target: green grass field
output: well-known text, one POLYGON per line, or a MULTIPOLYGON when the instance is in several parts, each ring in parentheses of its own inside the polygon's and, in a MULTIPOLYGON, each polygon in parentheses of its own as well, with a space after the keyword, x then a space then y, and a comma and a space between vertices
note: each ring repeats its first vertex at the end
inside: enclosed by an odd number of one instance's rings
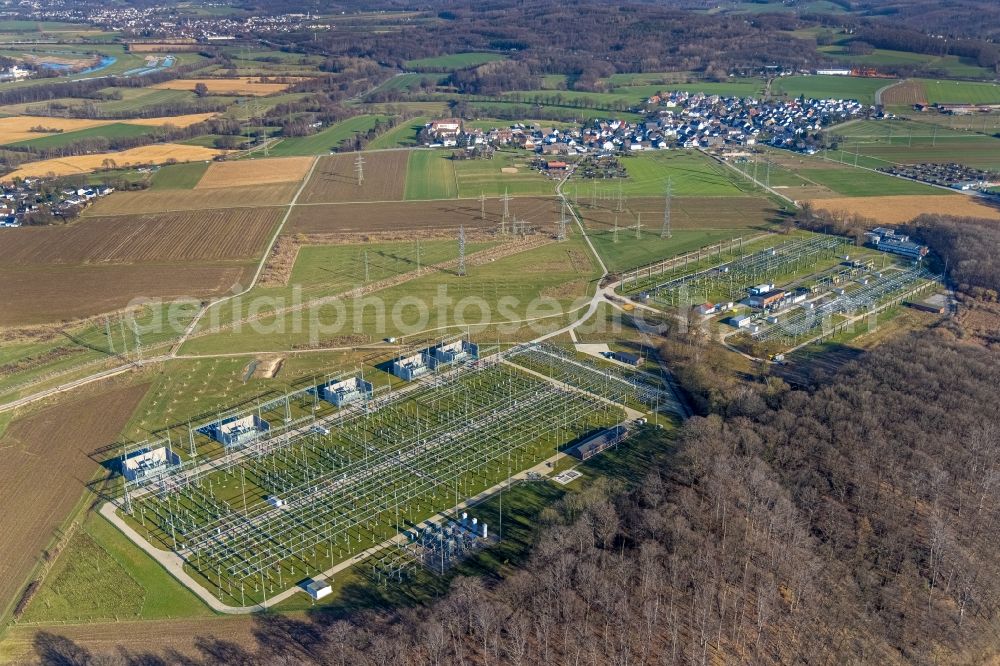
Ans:
POLYGON ((502 55, 493 53, 472 52, 468 53, 460 53, 405 61, 404 67, 414 69, 422 69, 448 71, 470 68, 486 63, 507 59, 502 55))
POLYGON ((651 231, 641 231, 637 239, 634 229, 620 229, 618 235, 618 242, 614 241, 613 233, 608 231, 588 232, 588 236, 607 267, 612 272, 626 270, 711 245, 720 241, 755 234, 746 229, 720 230, 673 230, 671 238, 661 239, 658 228, 651 231))
POLYGON ((378 137, 367 145, 365 149, 370 150, 401 147, 411 147, 417 145, 417 135, 426 123, 430 122, 431 118, 427 116, 422 116, 399 122, 398 126, 378 137))
POLYGON ((413 151, 408 160, 405 200, 418 200, 458 198, 474 198, 484 194, 490 197, 502 196, 506 192, 513 196, 553 195, 555 191, 556 181, 530 169, 528 152, 512 150, 497 151, 492 159, 466 160, 450 160, 451 152, 445 150, 413 151), (516 168, 518 173, 502 173, 503 168, 516 168))
POLYGON ((874 103, 874 93, 879 89, 892 83, 892 80, 849 77, 843 76, 830 76, 814 75, 812 76, 796 76, 782 77, 775 80, 772 86, 772 94, 793 97, 803 95, 807 98, 823 98, 854 99, 863 103, 870 104, 874 103))
POLYGON ((564 243, 553 243, 470 268, 468 277, 461 277, 450 271, 427 273, 399 285, 372 294, 365 300, 352 299, 345 302, 342 316, 339 308, 326 307, 304 317, 315 317, 316 326, 304 324, 295 331, 288 313, 281 318, 265 315, 253 326, 242 326, 240 331, 226 328, 212 334, 192 338, 183 347, 183 353, 197 354, 286 349, 328 340, 335 340, 344 335, 370 336, 373 340, 414 334, 418 331, 440 330, 442 336, 457 324, 478 325, 481 315, 478 308, 470 308, 462 321, 457 321, 450 310, 430 306, 443 290, 456 303, 467 297, 482 299, 490 309, 490 323, 498 324, 542 315, 558 319, 562 313, 535 312, 538 297, 547 294, 566 307, 591 290, 599 274, 582 240, 577 234, 564 243), (498 309, 497 304, 502 297, 514 298, 504 309, 498 309), (390 316, 396 307, 399 316, 390 316))
MULTIPOLYGON (((950 128, 922 122, 900 121, 862 121, 845 126, 841 131, 834 129, 829 134, 841 137, 840 146, 847 153, 860 153, 859 165, 875 168, 892 164, 909 164, 929 162, 953 162, 965 164, 971 167, 1000 170, 1000 139, 989 135, 968 130, 950 128)), ((829 154, 832 159, 848 159, 839 157, 839 152, 834 151, 829 154)))
MULTIPOLYGON (((621 182, 621 190, 624 196, 664 196, 669 178, 672 185, 673 194, 679 196, 741 196, 748 192, 747 185, 737 182, 730 171, 710 158, 696 151, 670 151, 642 152, 636 156, 621 158, 627 172, 627 178, 621 182)), ((578 192, 578 197, 586 197, 595 189, 606 197, 617 195, 619 184, 616 180, 600 181, 572 179, 564 191, 568 193, 578 192)))
POLYGON ((172 165, 162 166, 152 178, 151 189, 178 190, 186 190, 193 189, 207 170, 209 163, 203 161, 172 165))
POLYGON ((389 79, 375 89, 374 93, 389 91, 409 92, 418 89, 424 80, 430 81, 435 85, 443 84, 448 78, 447 74, 424 73, 415 73, 412 72, 400 74, 389 79))
MULTIPOLYGON (((925 195, 948 194, 947 191, 907 180, 862 169, 836 167, 832 168, 811 168, 802 172, 803 176, 846 197, 886 196, 895 195, 925 195)), ((837 153, 831 153, 831 157, 837 153)))
POLYGON ((634 97, 636 104, 643 102, 651 96, 666 91, 683 91, 713 95, 745 97, 761 97, 764 89, 764 82, 758 79, 732 79, 731 81, 721 82, 703 82, 635 85, 612 88, 612 93, 616 95, 630 95, 634 97))
MULTIPOLYGON (((16 148, 28 148, 41 150, 50 149, 57 149, 71 144, 82 139, 95 138, 131 138, 147 135, 156 129, 148 126, 121 123, 112 124, 75 131, 58 133, 24 141, 8 144, 16 148)), ((44 119, 40 119, 39 124, 44 126, 44 119)))
POLYGON ((385 120, 386 116, 376 115, 359 115, 335 124, 315 134, 305 137, 293 137, 283 139, 270 149, 269 154, 274 157, 320 155, 329 153, 343 141, 351 138, 357 134, 372 129, 378 120, 385 120))
POLYGON ((950 76, 966 78, 992 78, 993 72, 977 65, 973 59, 956 56, 939 56, 903 51, 876 49, 869 55, 851 55, 843 44, 818 47, 820 52, 853 65, 864 65, 876 67, 890 66, 926 67, 946 72, 950 76))
POLYGON ((972 82, 935 80, 923 79, 922 83, 929 103, 950 104, 1000 104, 1000 84, 972 82))

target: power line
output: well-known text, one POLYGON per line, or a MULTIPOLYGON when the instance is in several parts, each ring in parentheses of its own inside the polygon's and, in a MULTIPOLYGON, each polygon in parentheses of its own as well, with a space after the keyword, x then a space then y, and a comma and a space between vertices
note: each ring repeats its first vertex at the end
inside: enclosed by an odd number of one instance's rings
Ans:
POLYGON ((672 238, 671 221, 672 191, 672 177, 668 177, 665 199, 665 206, 663 224, 661 231, 661 238, 672 238))

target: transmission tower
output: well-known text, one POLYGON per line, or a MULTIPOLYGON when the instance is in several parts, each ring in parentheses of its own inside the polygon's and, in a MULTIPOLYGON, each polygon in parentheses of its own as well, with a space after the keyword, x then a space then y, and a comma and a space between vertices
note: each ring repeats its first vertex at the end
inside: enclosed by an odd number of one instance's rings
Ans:
POLYGON ((510 198, 508 190, 505 189, 505 192, 503 198, 503 211, 501 223, 501 235, 506 235, 510 218, 509 206, 510 198))
POLYGON ((620 213, 624 211, 624 198, 621 179, 618 180, 617 205, 616 211, 620 213))
POLYGON ((486 199, 485 195, 482 191, 479 198, 481 210, 481 221, 485 222, 486 218, 485 217, 485 203, 486 199))
POLYGON ((567 234, 567 221, 566 208, 567 206, 565 200, 562 203, 561 214, 557 234, 557 240, 561 242, 566 240, 567 234))
POLYGON ((458 276, 466 276, 465 257, 466 243, 464 226, 460 226, 458 241, 458 248, 459 252, 458 263, 458 276))
POLYGON ((618 242, 619 220, 617 213, 614 218, 613 237, 613 242, 616 243, 618 242))
POLYGON ((360 151, 357 155, 355 162, 355 166, 357 181, 357 185, 360 186, 362 185, 364 178, 363 168, 364 164, 364 159, 360 151))
POLYGON ((363 250, 364 270, 364 279, 365 283, 369 282, 370 278, 369 265, 367 250, 363 250))
POLYGON ((671 238, 672 234, 671 227, 672 184, 672 178, 668 177, 665 199, 665 206, 663 224, 661 231, 661 238, 671 238))
POLYGON ((133 315, 132 324, 134 336, 135 347, 137 362, 140 365, 142 365, 142 355, 141 348, 142 346, 137 323, 133 315))
POLYGON ((111 335, 109 319, 105 316, 105 331, 109 352, 111 354, 115 354, 115 351, 112 337, 111 335))
POLYGON ((637 214, 635 229, 636 239, 641 239, 641 212, 637 214))

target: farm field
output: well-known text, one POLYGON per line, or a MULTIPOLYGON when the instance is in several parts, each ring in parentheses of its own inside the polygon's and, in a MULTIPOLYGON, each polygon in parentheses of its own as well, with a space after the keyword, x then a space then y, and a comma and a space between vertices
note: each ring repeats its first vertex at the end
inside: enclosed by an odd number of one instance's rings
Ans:
POLYGON ((149 134, 154 127, 122 123, 112 123, 77 131, 56 134, 42 135, 37 138, 30 139, 9 144, 12 148, 19 148, 41 150, 61 148, 79 140, 97 138, 117 139, 122 138, 133 138, 149 134))
POLYGON ((117 167, 148 164, 161 164, 169 160, 176 160, 181 162, 211 159, 218 155, 225 154, 225 151, 195 146, 168 143, 151 145, 118 152, 93 154, 37 161, 27 163, 5 177, 7 179, 45 176, 51 173, 58 176, 87 173, 98 170, 109 160, 113 161, 117 167))
POLYGON ((454 163, 450 158, 450 153, 432 150, 418 150, 409 153, 405 182, 405 191, 404 198, 408 200, 435 199, 448 199, 458 197, 458 186, 454 163))
POLYGON ((356 134, 366 132, 374 128, 377 122, 386 120, 386 116, 378 115, 360 115, 346 119, 310 136, 284 138, 279 141, 269 150, 269 154, 274 157, 320 155, 325 155, 331 152, 346 140, 353 138, 356 134))
POLYGON ((907 79, 891 86, 882 93, 882 103, 888 107, 899 106, 910 107, 915 104, 927 104, 926 92, 920 81, 911 79, 907 79))
POLYGON ((191 162, 183 164, 167 165, 159 168, 150 180, 150 190, 190 190, 195 187, 209 166, 207 162, 191 162))
POLYGON ((944 71, 951 76, 965 78, 989 78, 992 74, 991 70, 976 65, 974 59, 955 56, 940 56, 884 49, 874 49, 872 53, 863 55, 851 54, 843 45, 819 46, 820 52, 853 65, 884 66, 897 66, 926 67, 944 71))
POLYGON ((759 232, 748 229, 679 229, 673 232, 671 238, 665 239, 660 237, 659 228, 641 231, 637 238, 634 229, 619 231, 618 242, 614 241, 613 232, 606 230, 589 232, 588 236, 607 267, 611 272, 626 270, 678 254, 684 253, 722 241, 740 237, 746 238, 759 232))
MULTIPOLYGON (((664 196, 669 178, 674 196, 712 197, 717 196, 744 196, 751 191, 751 185, 736 181, 731 171, 700 152, 678 151, 671 150, 642 153, 637 156, 624 157, 621 161, 627 172, 627 177, 620 183, 622 194, 627 197, 649 197, 664 196)), ((618 196, 619 180, 598 181, 571 178, 562 191, 576 200, 586 199, 593 194, 599 198, 613 198, 618 196)))
POLYGON ((928 102, 932 104, 1000 104, 1000 84, 984 82, 946 81, 940 80, 922 79, 920 81, 926 93, 928 102))
MULTIPOLYGON (((671 229, 725 230, 763 227, 771 224, 778 217, 778 211, 770 200, 764 197, 673 197, 671 204, 671 229)), ((624 210, 616 213, 616 200, 598 200, 591 207, 589 198, 582 196, 574 206, 586 229, 596 232, 613 231, 615 218, 618 218, 620 239, 633 235, 637 219, 641 215, 642 227, 651 233, 658 233, 662 225, 665 203, 661 197, 631 198, 625 201, 624 210)))
POLYGON ((387 80, 372 92, 375 94, 386 91, 395 91, 408 92, 420 88, 423 81, 428 81, 436 85, 440 85, 447 81, 450 76, 446 74, 424 73, 418 73, 410 72, 397 75, 387 80))
POLYGON ((407 169, 405 199, 410 200, 461 198, 478 198, 481 194, 490 197, 502 196, 505 192, 513 196, 542 196, 554 194, 556 181, 530 168, 530 155, 523 151, 503 151, 497 150, 492 159, 452 160, 450 151, 411 151, 407 169), (516 171, 505 173, 504 169, 516 171))
POLYGON ((928 162, 945 163, 955 162, 978 168, 1000 170, 1000 139, 987 135, 964 130, 957 130, 921 123, 894 122, 853 125, 845 128, 840 144, 847 154, 841 159, 839 151, 829 151, 830 158, 851 162, 855 151, 868 160, 858 161, 866 166, 887 166, 891 164, 915 164, 928 162))
POLYGON ((364 164, 364 177, 362 185, 358 185, 355 165, 357 154, 345 153, 321 158, 304 189, 298 203, 334 203, 356 201, 400 201, 403 197, 409 152, 404 150, 363 154, 364 164))
POLYGON ((448 71, 473 67, 487 63, 507 59, 501 54, 478 52, 469 52, 405 61, 404 67, 412 69, 422 69, 448 71))
POLYGON ((639 104, 655 94, 666 91, 685 91, 693 93, 702 93, 710 95, 745 97, 761 97, 764 90, 764 82, 759 79, 734 79, 723 82, 702 81, 673 83, 622 84, 614 86, 611 91, 613 95, 630 95, 634 97, 633 104, 639 104))
POLYGON ((154 177, 154 186, 147 190, 140 191, 118 192, 99 200, 85 213, 84 217, 97 216, 140 214, 177 211, 202 210, 225 208, 248 208, 285 205, 291 201, 298 186, 296 182, 262 185, 258 187, 240 187, 213 189, 180 190, 156 186, 154 177))
POLYGON ((230 78, 176 79, 150 86, 150 88, 162 90, 174 90, 193 91, 198 84, 203 84, 207 87, 209 94, 265 96, 283 92, 290 87, 293 83, 263 83, 247 76, 239 78, 230 78))
POLYGON ((377 292, 377 302, 385 305, 382 317, 379 307, 371 307, 371 301, 352 299, 346 302, 343 314, 338 314, 337 309, 328 307, 307 315, 315 318, 316 326, 304 326, 302 331, 290 325, 287 316, 262 318, 256 325, 194 337, 184 344, 180 352, 187 354, 249 352, 343 344, 344 336, 351 340, 364 339, 376 340, 388 336, 415 335, 436 336, 456 332, 459 326, 484 324, 508 326, 520 331, 519 319, 542 317, 558 322, 564 321, 563 313, 553 307, 556 302, 566 308, 594 289, 599 272, 578 233, 563 243, 550 243, 470 268, 468 277, 460 277, 449 271, 435 271, 377 292), (449 309, 432 306, 443 291, 456 303, 467 297, 481 298, 491 311, 483 312, 478 306, 467 308, 462 319, 456 320, 449 309), (502 297, 509 297, 503 308, 498 310, 496 305, 502 297), (539 305, 539 297, 550 297, 549 306, 539 305), (388 316, 396 308, 399 316, 388 316))
POLYGON ((811 76, 797 76, 781 77, 775 80, 772 87, 772 93, 776 95, 785 95, 789 97, 796 97, 803 95, 808 98, 821 98, 854 99, 862 103, 869 104, 874 104, 874 93, 879 89, 892 83, 892 79, 879 79, 837 76, 809 75, 811 76))
MULTIPOLYGON (((469 231, 481 230, 490 231, 497 229, 502 218, 502 204, 496 197, 485 201, 486 221, 482 220, 479 199, 440 201, 384 203, 360 203, 296 206, 286 229, 286 233, 323 234, 356 234, 433 229, 456 229, 463 225, 469 231)), ((560 210, 559 201, 555 197, 545 198, 520 197, 511 199, 509 206, 511 216, 527 220, 531 226, 552 230, 559 218, 560 210)))
POLYGON ((260 159, 220 162, 212 163, 198 182, 194 189, 204 189, 253 186, 289 182, 299 182, 304 178, 313 162, 311 157, 291 157, 289 158, 260 159))
POLYGON ((0 498, 8 511, 3 538, 0 542, 0 611, 9 609, 26 583, 39 557, 58 528, 83 496, 86 485, 101 468, 90 456, 94 451, 115 440, 147 389, 147 385, 120 388, 56 406, 13 420, 0 440, 5 458, 5 482, 0 488, 0 498))
POLYGON ((822 199, 811 201, 812 205, 818 209, 855 214, 874 219, 883 224, 898 224, 907 222, 923 213, 975 217, 1000 220, 1000 206, 988 203, 973 196, 946 193, 942 196, 882 196, 822 199))
POLYGON ((248 265, 213 266, 194 264, 180 268, 175 264, 139 264, 135 265, 62 265, 9 268, 0 266, 0 279, 5 287, 5 307, 0 310, 0 326, 9 327, 48 324, 96 315, 121 309, 137 297, 170 299, 207 297, 223 293, 253 273, 248 265))
POLYGON ((282 212, 280 208, 257 208, 249 210, 214 210, 106 217, 88 217, 66 226, 27 228, 3 234, 4 242, 0 247, 0 260, 5 267, 23 266, 163 262, 240 260, 252 258, 264 245, 282 212))
POLYGON ((65 132, 74 132, 100 126, 106 122, 98 120, 60 118, 29 116, 19 115, 0 118, 0 143, 8 144, 47 136, 52 133, 32 132, 31 128, 38 127, 65 132))
POLYGON ((399 125, 373 140, 366 146, 365 150, 371 150, 404 147, 412 147, 417 145, 417 136, 421 129, 432 119, 428 116, 422 116, 400 121, 399 125))
POLYGON ((158 128, 168 126, 183 128, 205 121, 217 115, 213 113, 207 113, 169 117, 117 120, 95 120, 29 116, 17 116, 0 119, 0 143, 21 147, 38 148, 57 148, 79 139, 98 137, 118 138, 139 136, 149 132, 151 128, 158 128), (54 132, 34 132, 30 129, 36 127, 58 131, 54 132))
MULTIPOLYGON (((783 194, 797 200, 825 198, 903 195, 933 195, 949 194, 945 190, 860 168, 856 168, 850 164, 778 150, 771 150, 767 153, 771 161, 771 183, 783 194)), ((830 151, 830 157, 840 155, 830 151)))

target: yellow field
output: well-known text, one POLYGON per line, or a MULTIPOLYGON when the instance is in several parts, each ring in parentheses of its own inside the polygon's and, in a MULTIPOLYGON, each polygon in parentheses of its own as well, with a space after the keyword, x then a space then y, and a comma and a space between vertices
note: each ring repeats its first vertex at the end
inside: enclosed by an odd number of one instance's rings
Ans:
POLYGON ((854 214, 873 219, 884 224, 897 224, 907 222, 923 213, 975 217, 1000 220, 1000 209, 980 203, 972 196, 956 194, 953 195, 860 197, 850 198, 817 199, 809 202, 817 209, 854 214))
POLYGON ((244 160, 228 162, 217 162, 211 164, 194 189, 223 188, 272 184, 301 181, 306 174, 313 160, 313 157, 288 157, 283 158, 244 160))
POLYGON ((148 164, 161 164, 171 159, 181 162, 208 160, 226 152, 199 146, 176 144, 155 144, 125 151, 68 157, 28 163, 3 178, 9 181, 16 177, 42 177, 52 174, 57 175, 67 175, 92 172, 102 168, 105 160, 110 159, 114 161, 116 167, 133 166, 148 164))
POLYGON ((117 123, 156 127, 171 125, 182 128, 207 120, 217 115, 216 113, 203 113, 169 117, 148 118, 119 120, 101 120, 61 118, 37 116, 17 116, 0 118, 0 144, 7 144, 50 136, 53 132, 32 132, 30 128, 37 127, 65 132, 72 132, 117 123))
POLYGON ((57 118, 28 116, 0 117, 0 144, 4 144, 33 139, 50 135, 47 133, 31 132, 30 128, 41 126, 47 129, 54 129, 68 132, 86 129, 105 124, 109 121, 82 119, 57 118))
POLYGON ((159 89, 182 90, 193 91, 198 83, 204 83, 211 94, 232 95, 248 95, 265 96, 285 91, 292 84, 288 83, 260 83, 249 77, 218 79, 177 79, 154 85, 149 87, 159 89))
POLYGON ((129 119, 126 120, 108 121, 108 123, 121 123, 146 126, 154 126, 158 127, 168 125, 172 125, 179 128, 185 128, 191 125, 206 121, 218 115, 217 113, 203 113, 166 117, 129 119))

